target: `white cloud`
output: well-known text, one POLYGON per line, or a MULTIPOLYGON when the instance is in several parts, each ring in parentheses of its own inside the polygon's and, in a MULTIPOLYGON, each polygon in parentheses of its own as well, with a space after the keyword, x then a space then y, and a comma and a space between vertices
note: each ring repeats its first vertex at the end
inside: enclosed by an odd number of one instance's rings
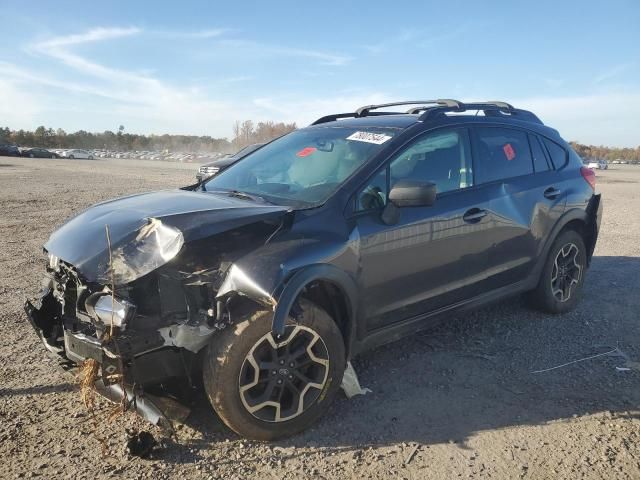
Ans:
POLYGON ((7 126, 17 129, 21 128, 28 129, 33 129, 38 121, 38 117, 41 111, 40 104, 32 94, 23 90, 20 85, 10 79, 0 78, 0 119, 2 119, 2 126, 7 126))
POLYGON ((557 129, 566 140, 574 140, 591 144, 600 144, 616 146, 640 146, 640 120, 637 114, 640 109, 640 92, 629 92, 627 93, 602 93, 579 96, 551 97, 536 97, 515 99, 511 102, 514 106, 529 109, 538 115, 545 124, 557 129))
POLYGON ((121 28, 108 28, 98 27, 83 33, 54 37, 43 42, 36 43, 35 47, 39 49, 50 49, 59 47, 63 47, 118 38, 139 34, 141 30, 135 27, 121 28))
POLYGON ((220 45, 230 48, 237 49, 239 54, 244 54, 245 56, 262 57, 267 55, 271 56, 286 57, 298 57, 316 60, 322 65, 331 66, 342 66, 351 62, 353 58, 346 55, 327 52, 318 50, 274 45, 266 44, 245 40, 236 40, 230 39, 219 41, 220 45))
POLYGON ((599 84, 607 81, 619 76, 630 69, 635 66, 635 62, 628 62, 626 63, 618 64, 604 71, 594 78, 594 83, 599 84))
POLYGON ((170 38, 197 39, 206 39, 219 37, 223 35, 232 31, 231 29, 223 28, 216 28, 212 29, 209 29, 197 31, 164 31, 166 30, 153 31, 151 32, 163 37, 170 38))

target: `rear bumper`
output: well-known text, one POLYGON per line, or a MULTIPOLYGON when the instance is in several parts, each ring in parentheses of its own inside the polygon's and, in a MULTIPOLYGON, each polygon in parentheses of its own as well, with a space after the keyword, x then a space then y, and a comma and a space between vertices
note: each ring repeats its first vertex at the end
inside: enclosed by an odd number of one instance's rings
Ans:
POLYGON ((601 194, 594 194, 589 202, 587 209, 587 214, 588 224, 587 228, 588 232, 587 245, 587 262, 590 264, 597 241, 603 214, 603 204, 601 194))

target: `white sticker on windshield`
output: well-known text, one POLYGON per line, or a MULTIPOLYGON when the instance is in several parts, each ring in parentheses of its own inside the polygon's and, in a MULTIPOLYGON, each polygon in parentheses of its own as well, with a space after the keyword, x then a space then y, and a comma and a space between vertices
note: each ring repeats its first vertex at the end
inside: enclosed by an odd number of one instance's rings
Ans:
POLYGON ((358 131, 347 137, 347 140, 350 140, 363 142, 376 144, 381 145, 393 137, 381 133, 377 133, 358 131))

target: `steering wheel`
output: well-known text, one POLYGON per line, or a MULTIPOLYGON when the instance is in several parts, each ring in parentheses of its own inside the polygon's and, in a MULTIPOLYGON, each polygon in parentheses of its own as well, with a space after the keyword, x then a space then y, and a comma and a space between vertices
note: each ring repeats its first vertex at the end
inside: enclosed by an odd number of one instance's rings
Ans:
POLYGON ((368 188, 364 190, 360 197, 360 202, 362 206, 365 210, 374 209, 380 209, 384 207, 385 203, 381 189, 378 187, 369 186, 368 188))

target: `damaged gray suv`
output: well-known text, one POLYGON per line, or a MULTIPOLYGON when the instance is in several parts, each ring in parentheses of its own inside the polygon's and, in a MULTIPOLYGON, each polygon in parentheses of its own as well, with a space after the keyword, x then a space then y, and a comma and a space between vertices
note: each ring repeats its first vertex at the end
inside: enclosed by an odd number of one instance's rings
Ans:
POLYGON ((576 306, 598 235, 602 206, 595 188, 595 177, 554 129, 545 126, 534 114, 503 102, 463 103, 452 99, 365 106, 355 112, 330 115, 261 147, 215 177, 184 189, 134 195, 95 205, 65 223, 45 244, 48 266, 41 298, 24 305, 29 319, 45 346, 69 368, 91 359, 101 367, 96 388, 107 397, 125 402, 158 425, 167 423, 166 397, 181 400, 181 393, 202 385, 215 412, 235 432, 251 439, 271 439, 299 432, 321 416, 337 393, 350 359, 363 351, 424 329, 462 309, 471 308, 524 292, 534 306, 550 313, 562 313, 576 306), (407 112, 382 109, 413 104, 407 112))

